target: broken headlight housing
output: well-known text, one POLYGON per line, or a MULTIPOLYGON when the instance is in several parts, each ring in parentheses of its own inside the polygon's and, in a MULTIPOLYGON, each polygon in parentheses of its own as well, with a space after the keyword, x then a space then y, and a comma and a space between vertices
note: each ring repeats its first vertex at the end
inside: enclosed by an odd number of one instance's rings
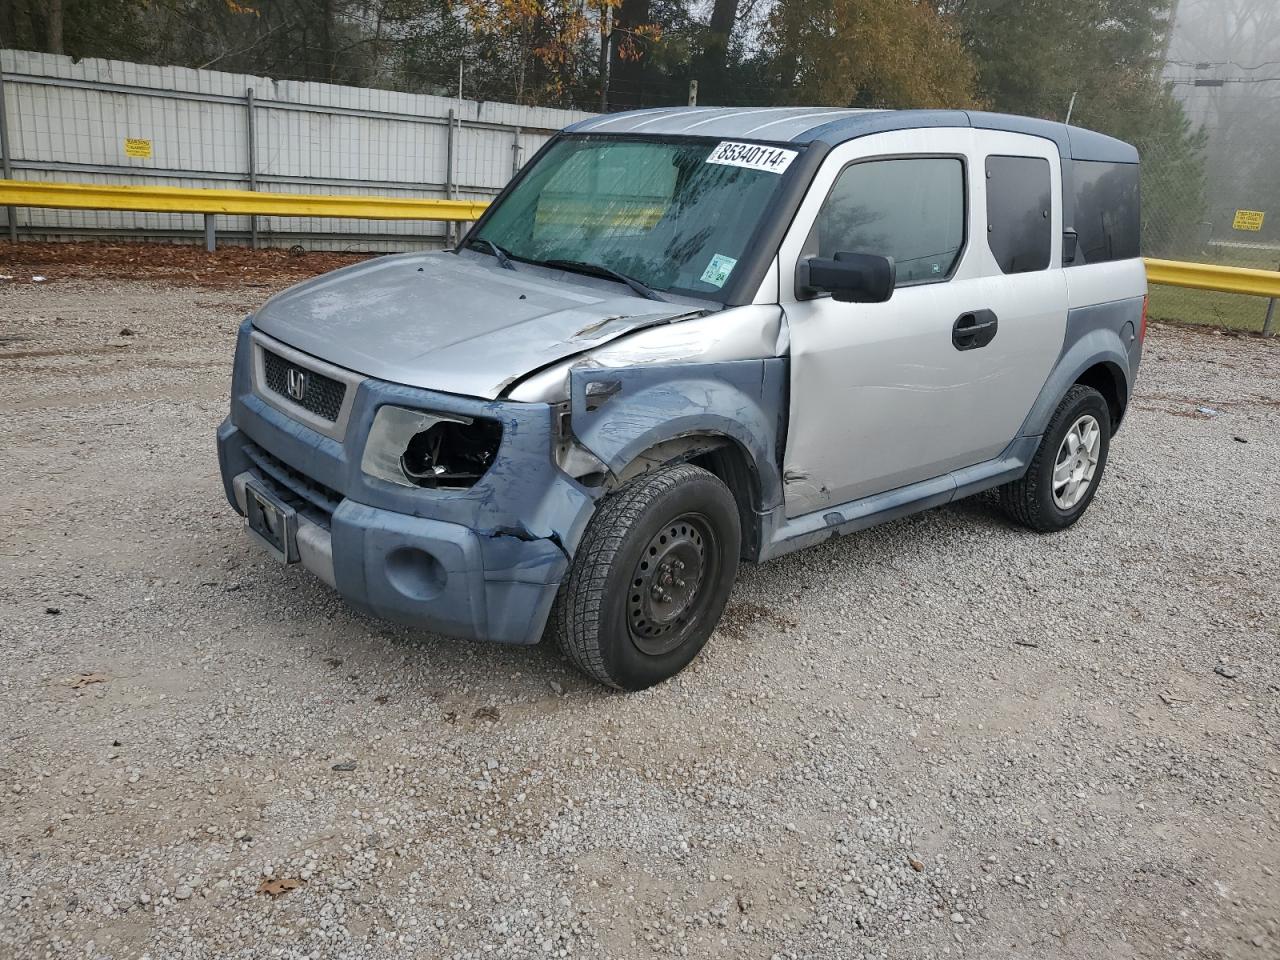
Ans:
POLYGON ((362 459, 362 470, 368 475, 404 486, 434 489, 465 488, 473 486, 493 464, 502 436, 502 425, 497 421, 451 414, 428 412, 387 405, 379 408, 369 433, 362 459))

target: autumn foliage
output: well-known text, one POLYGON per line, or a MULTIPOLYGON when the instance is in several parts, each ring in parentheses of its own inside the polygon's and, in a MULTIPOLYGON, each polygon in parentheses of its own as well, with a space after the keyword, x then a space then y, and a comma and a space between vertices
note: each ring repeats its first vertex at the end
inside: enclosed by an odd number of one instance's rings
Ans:
POLYGON ((764 36, 773 59, 780 100, 796 103, 890 107, 970 107, 980 105, 975 91, 976 69, 961 44, 958 29, 931 4, 914 0, 785 0, 774 7, 764 36))

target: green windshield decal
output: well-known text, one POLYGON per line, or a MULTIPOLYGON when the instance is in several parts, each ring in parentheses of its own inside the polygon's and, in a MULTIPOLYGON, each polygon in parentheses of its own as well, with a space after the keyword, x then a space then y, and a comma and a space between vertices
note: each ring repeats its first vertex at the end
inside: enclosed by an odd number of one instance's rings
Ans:
POLYGON ((738 260, 719 254, 714 254, 700 278, 702 282, 708 283, 718 288, 723 287, 738 260))

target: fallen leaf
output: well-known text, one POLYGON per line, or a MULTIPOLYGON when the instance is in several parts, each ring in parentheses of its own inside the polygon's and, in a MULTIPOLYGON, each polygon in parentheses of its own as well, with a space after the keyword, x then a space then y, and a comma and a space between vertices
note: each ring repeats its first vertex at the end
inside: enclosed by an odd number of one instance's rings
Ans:
POLYGON ((257 889, 257 893, 267 895, 276 898, 303 885, 303 880, 292 878, 275 878, 273 879, 264 879, 257 889))
POLYGON ((91 684, 106 682, 109 678, 105 675, 96 673, 90 674, 81 674, 71 680, 69 684, 72 689, 78 689, 91 684))
POLYGON ((915 872, 922 872, 925 868, 923 862, 914 857, 908 856, 908 863, 915 872))
POLYGON ((333 764, 331 768, 332 770, 340 772, 350 772, 356 770, 358 764, 354 761, 346 761, 333 764))
POLYGON ((492 706, 485 706, 474 711, 472 718, 478 720, 487 720, 495 722, 500 719, 500 714, 497 708, 492 706))

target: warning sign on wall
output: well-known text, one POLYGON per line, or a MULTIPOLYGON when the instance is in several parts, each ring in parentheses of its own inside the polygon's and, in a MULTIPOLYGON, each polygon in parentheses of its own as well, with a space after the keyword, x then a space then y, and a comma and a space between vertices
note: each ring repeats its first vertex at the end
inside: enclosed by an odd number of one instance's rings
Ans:
POLYGON ((1236 230, 1260 232, 1264 219, 1264 211, 1236 210, 1232 226, 1236 230))
POLYGON ((152 141, 148 139, 126 138, 124 141, 124 151, 126 156, 138 158, 152 158, 152 141))

